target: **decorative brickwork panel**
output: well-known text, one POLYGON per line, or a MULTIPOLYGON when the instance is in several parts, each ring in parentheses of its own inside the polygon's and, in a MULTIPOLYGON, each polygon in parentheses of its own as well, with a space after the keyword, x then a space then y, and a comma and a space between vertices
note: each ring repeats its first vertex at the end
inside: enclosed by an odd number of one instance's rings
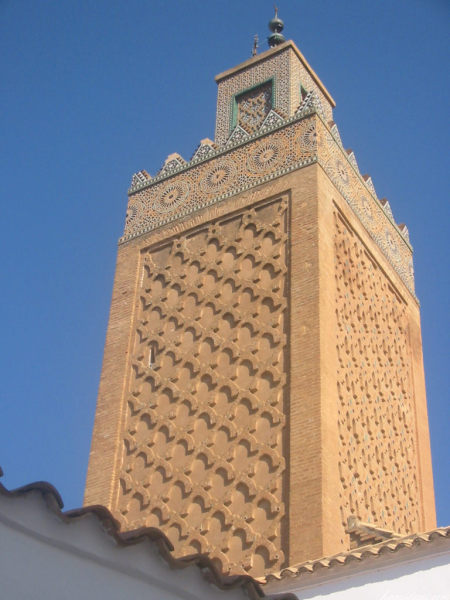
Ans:
POLYGON ((272 83, 269 82, 242 94, 236 98, 237 110, 237 124, 244 128, 248 133, 252 134, 256 133, 258 129, 263 123, 265 119, 272 107, 272 83))
POLYGON ((287 47, 282 51, 228 75, 218 82, 218 91, 215 141, 220 145, 224 144, 232 131, 233 97, 247 89, 272 78, 275 83, 274 108, 289 117, 293 116, 301 102, 301 86, 308 92, 315 92, 319 99, 327 122, 332 120, 332 106, 320 86, 302 62, 292 47, 287 47))
POLYGON ((143 526, 154 526, 162 529, 174 545, 177 556, 208 552, 225 572, 260 575, 283 564, 281 523, 285 510, 283 487, 285 467, 285 424, 288 362, 288 247, 289 199, 280 198, 261 203, 218 219, 141 252, 142 271, 131 362, 131 373, 123 438, 123 453, 119 476, 120 486, 114 512, 127 530, 143 526))
POLYGON ((208 160, 200 163, 188 163, 170 177, 155 180, 130 195, 123 241, 131 238, 195 211, 294 170, 319 162, 331 180, 350 206, 410 291, 414 294, 414 274, 411 247, 396 225, 391 214, 382 206, 375 193, 371 179, 364 180, 358 170, 354 154, 348 155, 322 120, 314 113, 316 108, 306 107, 304 111, 272 129, 264 135, 257 135, 244 143, 219 152, 208 160))
POLYGON ((341 485, 340 501, 343 526, 347 524, 347 519, 351 514, 364 521, 399 532, 417 531, 420 527, 419 514, 420 501, 418 488, 416 430, 408 324, 405 304, 396 293, 384 273, 369 255, 359 238, 336 214, 336 302, 338 367, 337 379, 338 397, 338 429, 340 438, 339 469, 341 485))
POLYGON ((233 96, 249 88, 275 77, 275 91, 274 108, 281 110, 285 115, 289 115, 289 60, 290 48, 286 50, 268 58, 249 68, 233 74, 219 82, 217 104, 215 141, 219 144, 225 143, 231 133, 232 111, 233 96))
POLYGON ((243 145, 239 145, 225 152, 221 152, 205 162, 192 164, 168 178, 153 182, 143 189, 132 193, 129 200, 123 241, 219 201, 314 161, 317 151, 315 136, 314 116, 293 122, 290 126, 273 130, 270 135, 255 138, 243 145))
POLYGON ((332 106, 320 88, 311 76, 308 71, 300 61, 294 52, 290 52, 290 77, 289 81, 290 89, 290 110, 289 115, 294 114, 300 102, 300 91, 302 86, 308 93, 314 91, 318 97, 327 123, 333 119, 332 106))
POLYGON ((319 162, 329 177, 358 217, 372 238, 377 244, 410 291, 414 294, 414 274, 411 248, 398 229, 392 218, 390 219, 376 197, 372 182, 370 178, 365 183, 354 163, 354 157, 350 158, 333 137, 330 132, 321 120, 316 120, 316 135, 319 152, 319 162))

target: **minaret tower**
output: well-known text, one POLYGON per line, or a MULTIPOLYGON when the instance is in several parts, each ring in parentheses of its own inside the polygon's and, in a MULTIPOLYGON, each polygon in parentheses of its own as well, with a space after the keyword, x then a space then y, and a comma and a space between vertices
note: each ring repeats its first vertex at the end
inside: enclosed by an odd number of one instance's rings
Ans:
POLYGON ((344 149, 333 116, 334 100, 297 47, 282 36, 283 22, 276 16, 270 23, 269 49, 216 77, 218 92, 215 140, 203 139, 189 161, 173 153, 153 179, 145 170, 132 177, 124 235, 119 241, 117 264, 84 503, 107 505, 125 530, 146 526, 159 527, 172 541, 177 556, 207 552, 224 572, 257 575, 350 548, 347 522, 350 517, 400 533, 431 529, 436 525, 418 303, 414 290, 412 251, 406 226, 395 223, 388 201, 378 199, 371 177, 360 174, 354 152, 344 149))

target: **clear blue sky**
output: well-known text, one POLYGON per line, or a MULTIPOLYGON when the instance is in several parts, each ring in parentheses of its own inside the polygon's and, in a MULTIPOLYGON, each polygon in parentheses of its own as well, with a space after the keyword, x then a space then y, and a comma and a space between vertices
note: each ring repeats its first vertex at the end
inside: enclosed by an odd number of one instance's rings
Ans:
MULTIPOLYGON (((122 233, 130 175, 143 168, 154 175, 168 154, 176 151, 189 160, 201 138, 214 136, 216 89, 214 75, 250 57, 253 35, 258 32, 263 50, 266 46, 267 23, 273 14, 273 0, 172 0, 0 0, 0 189, 2 224, 0 269, 2 281, 0 462, 5 472, 4 483, 10 488, 40 479, 51 481, 61 492, 67 508, 81 505, 113 279, 117 240, 122 233)), ((314 2, 278 0, 287 38, 296 42, 337 102, 335 117, 345 146, 354 149, 361 171, 371 174, 379 196, 389 198, 397 222, 407 222, 415 252, 416 290, 422 305, 422 325, 435 483, 439 525, 450 524, 449 479, 448 316, 449 312, 448 243, 448 100, 450 93, 448 76, 450 5, 447 0, 318 0, 314 2)))

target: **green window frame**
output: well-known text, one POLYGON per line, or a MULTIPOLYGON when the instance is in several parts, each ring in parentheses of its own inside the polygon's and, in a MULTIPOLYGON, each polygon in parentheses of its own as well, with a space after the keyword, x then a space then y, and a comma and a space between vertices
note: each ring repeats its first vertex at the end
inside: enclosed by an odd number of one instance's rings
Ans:
POLYGON ((231 103, 230 133, 233 131, 237 124, 238 112, 238 103, 239 97, 243 95, 267 84, 271 82, 271 102, 272 108, 275 108, 275 100, 276 96, 275 91, 275 77, 271 77, 267 79, 247 88, 236 93, 232 96, 231 103))

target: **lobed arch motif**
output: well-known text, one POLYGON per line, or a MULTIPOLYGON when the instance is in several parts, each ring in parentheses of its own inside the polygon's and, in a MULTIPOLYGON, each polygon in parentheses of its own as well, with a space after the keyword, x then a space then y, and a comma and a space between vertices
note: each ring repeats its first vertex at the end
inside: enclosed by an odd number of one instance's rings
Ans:
POLYGON ((260 575, 267 570, 281 568, 284 562, 282 521, 285 517, 284 481, 285 475, 288 354, 289 317, 288 288, 289 273, 288 246, 290 202, 286 196, 256 204, 183 233, 156 246, 142 249, 140 289, 137 300, 119 482, 115 511, 125 530, 150 525, 162 529, 174 545, 177 556, 207 551, 224 572, 260 575))
POLYGON ((350 226, 336 212, 335 217, 335 266, 338 370, 337 374, 339 453, 340 499, 342 523, 345 528, 349 516, 401 533, 418 531, 421 524, 419 478, 417 461, 415 404, 407 310, 406 303, 350 226))

